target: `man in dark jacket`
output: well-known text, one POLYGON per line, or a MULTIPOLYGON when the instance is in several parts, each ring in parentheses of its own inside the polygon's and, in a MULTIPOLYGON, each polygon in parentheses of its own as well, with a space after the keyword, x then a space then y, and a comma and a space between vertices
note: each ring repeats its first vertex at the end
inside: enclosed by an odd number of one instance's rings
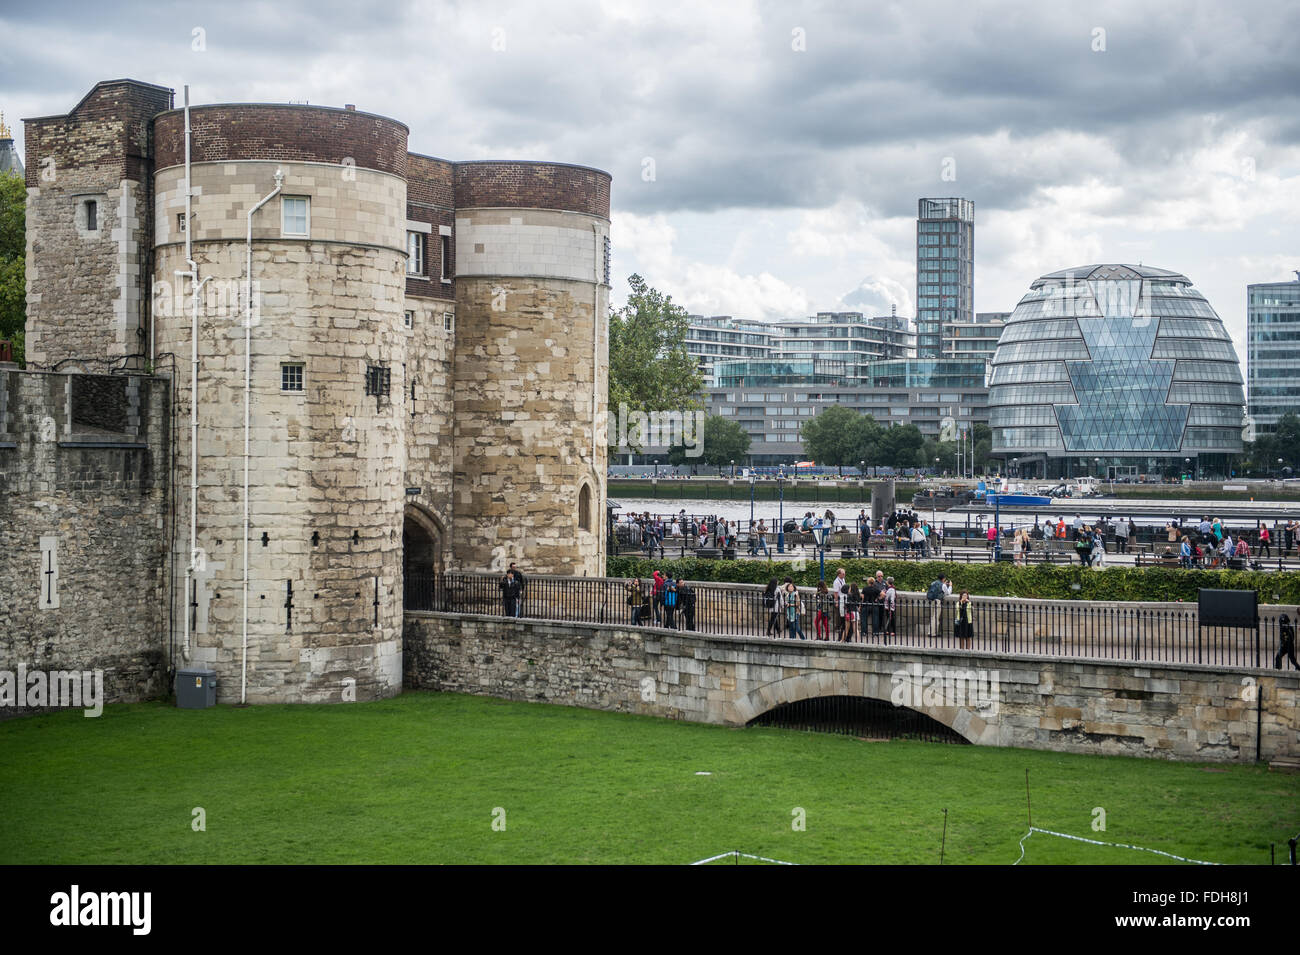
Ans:
POLYGON ((519 586, 519 616, 523 616, 524 607, 527 595, 527 578, 517 567, 512 561, 509 565, 509 570, 513 572, 516 580, 519 586))
POLYGON ((499 586, 501 591, 503 604, 503 615, 510 617, 519 617, 520 585, 513 569, 511 569, 500 579, 499 586))
POLYGON ((696 592, 683 580, 678 580, 677 585, 677 594, 678 606, 683 624, 683 629, 689 631, 695 630, 695 612, 696 592))

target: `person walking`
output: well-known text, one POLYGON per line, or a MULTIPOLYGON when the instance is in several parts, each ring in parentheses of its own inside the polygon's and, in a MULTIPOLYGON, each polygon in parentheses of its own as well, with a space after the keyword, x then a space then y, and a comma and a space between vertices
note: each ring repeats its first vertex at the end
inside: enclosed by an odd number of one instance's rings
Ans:
POLYGON ((968 590, 962 590, 956 608, 954 626, 954 635, 958 640, 960 649, 970 649, 973 636, 973 604, 968 590))
POLYGON ((873 639, 880 629, 880 613, 881 609, 880 600, 883 589, 883 581, 878 570, 876 576, 867 579, 860 591, 859 626, 860 631, 869 631, 873 639))
POLYGON ((919 523, 914 523, 910 532, 910 538, 912 550, 916 553, 917 557, 928 557, 926 546, 926 536, 919 523))
POLYGON ((1019 567, 1024 565, 1024 554, 1026 543, 1024 529, 1016 529, 1013 539, 1013 546, 1014 562, 1015 566, 1019 567))
POLYGON ((757 525, 757 546, 770 560, 771 556, 767 540, 767 528, 764 520, 760 519, 757 525))
POLYGON ((654 621, 656 625, 660 625, 662 621, 663 611, 664 590, 666 581, 659 571, 655 569, 653 576, 652 604, 654 621))
POLYGON ((1092 539, 1091 556, 1090 566, 1096 569, 1102 569, 1105 565, 1105 552, 1104 541, 1101 532, 1098 530, 1093 532, 1092 539))
POLYGON ((944 598, 951 595, 952 590, 951 583, 945 575, 941 574, 930 584, 926 597, 930 607, 930 620, 928 636, 932 638, 938 638, 940 631, 940 624, 944 598))
POLYGON ((1191 544, 1189 538, 1184 534, 1181 539, 1180 550, 1180 557, 1182 565, 1185 569, 1192 569, 1193 556, 1191 544))
POLYGON ((1259 553, 1263 556, 1271 558, 1271 535, 1267 523, 1260 522, 1257 536, 1259 553))
POLYGON ((845 588, 844 594, 845 608, 843 630, 841 636, 841 642, 860 642, 859 618, 861 603, 861 594, 856 584, 852 584, 845 588))
POLYGON ((670 573, 667 578, 664 588, 664 627, 668 629, 676 629, 675 618, 678 600, 678 594, 676 582, 670 573))
POLYGON ((678 604, 684 631, 695 631, 696 591, 684 580, 678 580, 678 604))
POLYGON ((527 595, 527 578, 517 567, 512 561, 509 565, 509 570, 513 571, 519 586, 519 611, 518 616, 523 616, 524 612, 527 595))
POLYGON ((832 596, 826 582, 823 580, 819 582, 814 600, 815 616, 815 640, 829 640, 831 627, 830 620, 832 596))
POLYGON ((887 577, 885 583, 886 587, 882 595, 883 613, 883 628, 887 638, 895 637, 896 593, 893 577, 887 577))
POLYGON ((865 509, 861 509, 857 519, 857 526, 860 543, 861 556, 865 558, 869 556, 869 546, 872 528, 871 521, 865 514, 865 509))
MULTIPOLYGON (((1289 659, 1293 668, 1300 669, 1300 664, 1296 658, 1296 636, 1293 624, 1289 616, 1284 613, 1279 617, 1279 648, 1275 656, 1274 668, 1280 670, 1283 658, 1289 659)), ((1297 608, 1297 613, 1300 614, 1300 608, 1297 608)))
POLYGON ((787 628, 787 637, 791 639, 797 638, 802 640, 806 638, 801 625, 801 616, 802 604, 801 597, 796 586, 788 576, 785 580, 784 595, 784 610, 787 628))
POLYGON ((1116 549, 1117 553, 1127 553, 1131 527, 1129 518, 1120 517, 1118 520, 1115 527, 1116 549))
POLYGON ((519 610, 520 586, 514 571, 509 569, 499 582, 503 605, 503 615, 510 617, 519 617, 519 610))
POLYGON ((763 594, 763 605, 769 616, 765 635, 771 637, 774 631, 778 638, 781 634, 781 624, 778 588, 778 582, 776 578, 771 578, 768 583, 763 594))
POLYGON ((648 615, 649 609, 646 595, 643 588, 642 582, 638 577, 629 580, 625 586, 627 592, 627 604, 631 609, 633 625, 641 625, 644 619, 643 612, 648 615))
POLYGON ((1294 545, 1297 534, 1300 529, 1300 522, 1293 518, 1285 526, 1283 531, 1284 557, 1289 557, 1292 549, 1294 545))
POLYGON ((843 590, 847 585, 846 568, 838 567, 831 589, 833 596, 833 608, 836 616, 835 625, 836 633, 843 629, 843 619, 844 609, 843 590))

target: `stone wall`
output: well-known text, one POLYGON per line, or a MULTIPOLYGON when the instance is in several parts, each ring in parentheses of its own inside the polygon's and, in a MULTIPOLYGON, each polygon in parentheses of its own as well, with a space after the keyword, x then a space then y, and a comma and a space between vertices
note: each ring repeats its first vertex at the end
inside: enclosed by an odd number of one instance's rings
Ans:
MULTIPOLYGON (((106 702, 132 702, 168 692, 163 641, 168 606, 164 575, 166 509, 168 494, 169 431, 168 382, 159 378, 101 376, 100 384, 122 383, 134 412, 131 430, 110 439, 74 430, 71 414, 72 375, 0 370, 0 568, 5 593, 0 602, 0 670, 103 670, 106 702)), ((22 711, 0 706, 0 719, 22 711)))
POLYGON ((739 726, 780 704, 822 696, 847 695, 894 701, 897 687, 907 687, 909 705, 979 744, 1089 753, 1222 761, 1255 759, 1256 693, 1261 704, 1261 751, 1264 759, 1300 755, 1300 673, 1268 670, 1223 670, 1202 666, 1133 665, 1021 655, 1013 656, 907 648, 897 649, 718 636, 600 624, 573 624, 445 614, 407 613, 405 626, 404 681, 406 688, 461 692, 739 726), (927 698, 924 684, 929 673, 954 674, 974 671, 997 676, 994 698, 962 705, 959 697, 927 698))

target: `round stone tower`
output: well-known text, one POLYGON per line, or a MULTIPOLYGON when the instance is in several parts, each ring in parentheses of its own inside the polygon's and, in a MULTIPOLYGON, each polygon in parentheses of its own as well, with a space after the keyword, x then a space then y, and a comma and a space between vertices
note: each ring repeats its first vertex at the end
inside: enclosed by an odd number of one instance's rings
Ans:
POLYGON ((494 161, 455 164, 457 322, 454 373, 454 419, 453 544, 457 562, 467 570, 502 570, 513 560, 526 572, 594 575, 603 574, 606 486, 607 317, 609 285, 609 175, 596 169, 553 163, 494 161))
POLYGON ((395 694, 401 689, 401 559, 406 449, 404 314, 407 128, 397 121, 353 110, 283 105, 243 104, 191 108, 192 215, 186 220, 184 113, 165 112, 156 118, 154 346, 160 365, 175 361, 176 436, 174 566, 177 602, 170 646, 176 665, 209 665, 217 671, 219 702, 238 702, 245 677, 249 702, 362 700, 395 694), (186 231, 203 288, 198 320, 196 553, 190 570, 191 284, 175 273, 186 271, 186 231), (276 189, 281 190, 252 217, 252 232, 248 480, 245 493, 245 323, 248 211, 276 189), (249 512, 247 612, 243 594, 245 496, 249 512))

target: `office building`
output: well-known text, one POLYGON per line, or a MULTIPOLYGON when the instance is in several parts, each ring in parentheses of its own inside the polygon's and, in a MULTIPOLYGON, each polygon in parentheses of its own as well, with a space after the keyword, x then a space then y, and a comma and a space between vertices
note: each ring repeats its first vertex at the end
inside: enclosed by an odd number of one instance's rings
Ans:
POLYGON ((1288 413, 1300 414, 1300 270, 1294 281, 1248 285, 1247 318, 1247 365, 1249 412, 1258 434, 1266 434, 1274 430, 1280 417, 1288 413))
POLYGON ((1094 265, 1044 275, 1033 283, 1005 326, 992 364, 989 398, 993 451, 1022 475, 1053 478, 1086 475, 1116 478, 1189 473, 1219 476, 1231 472, 1231 455, 1241 452, 1244 396, 1237 355, 1220 318, 1188 278, 1175 272, 1139 265, 1094 265))

